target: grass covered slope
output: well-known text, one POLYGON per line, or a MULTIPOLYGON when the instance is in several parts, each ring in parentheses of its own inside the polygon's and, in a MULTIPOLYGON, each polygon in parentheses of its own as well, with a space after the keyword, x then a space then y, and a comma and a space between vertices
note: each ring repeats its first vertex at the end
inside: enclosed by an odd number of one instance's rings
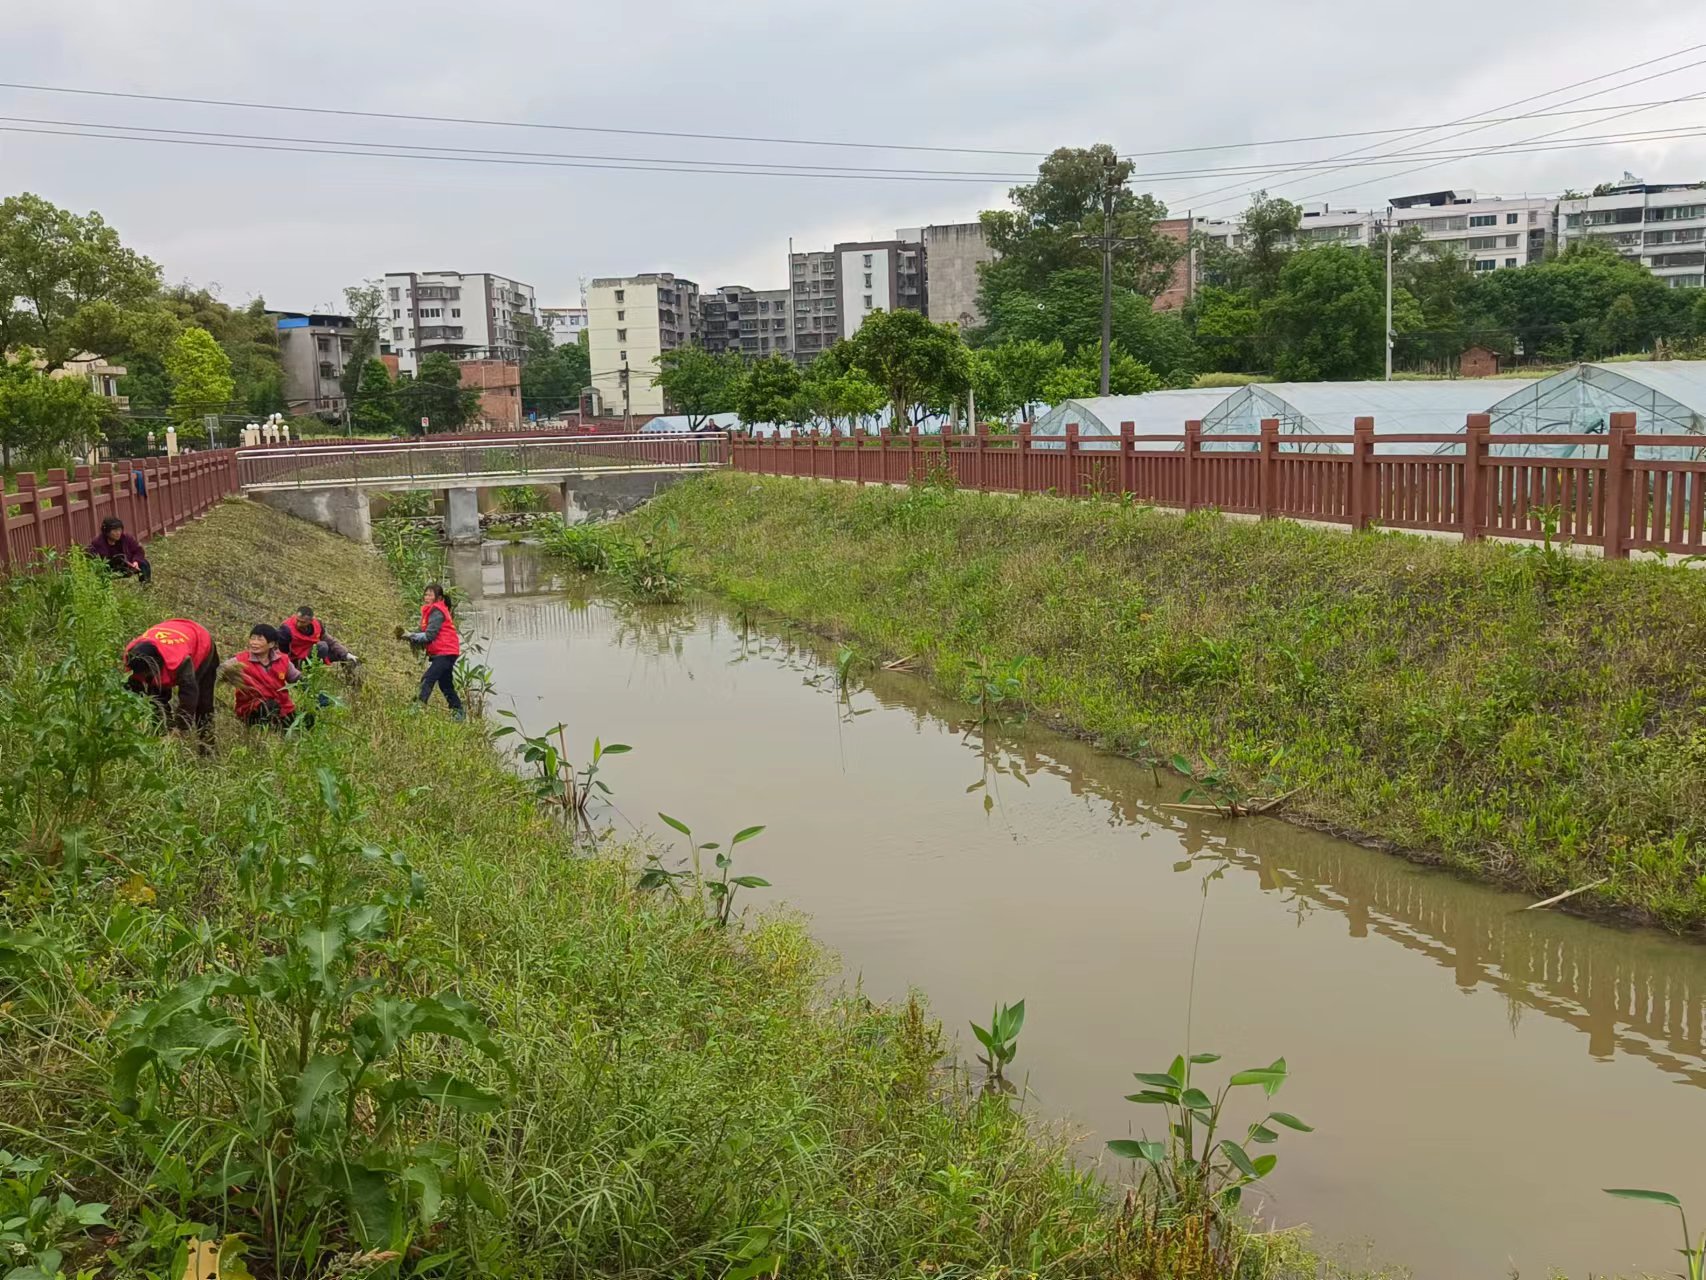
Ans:
MULTIPOLYGON (((177 1278, 185 1238, 243 1234, 257 1276, 393 1274, 533 1276, 807 1276, 1121 1274, 1120 1225, 1100 1185, 1066 1166, 1063 1146, 1031 1135, 1006 1104, 944 1087, 939 1030, 917 1010, 822 995, 823 958, 797 923, 780 918, 720 932, 696 908, 638 892, 623 858, 577 856, 474 726, 409 708, 417 667, 389 630, 411 616, 379 556, 257 505, 233 503, 152 548, 153 592, 83 570, 0 584, 0 1040, 0 1149, 47 1165, 46 1186, 108 1209, 36 1224, 30 1249, 61 1248, 66 1268, 177 1278), (243 736, 221 691, 217 752, 210 760, 141 730, 113 665, 122 642, 154 619, 181 614, 205 622, 228 652, 257 620, 275 620, 305 600, 370 664, 361 698, 303 737, 243 736)), ((603 772, 621 795, 621 767, 603 772)))
POLYGON ((729 598, 863 645, 884 658, 916 654, 946 689, 959 691, 969 663, 1029 657, 1027 697, 1035 708, 1124 752, 1214 761, 1263 794, 1301 788, 1290 811, 1429 855, 1486 879, 1546 892, 1609 877, 1597 901, 1687 928, 1706 918, 1706 573, 1659 565, 1582 560, 1542 549, 1317 530, 1282 521, 1254 525, 1204 512, 1185 517, 1104 503, 851 486, 723 473, 676 485, 630 520, 629 529, 672 528, 695 575, 729 598))

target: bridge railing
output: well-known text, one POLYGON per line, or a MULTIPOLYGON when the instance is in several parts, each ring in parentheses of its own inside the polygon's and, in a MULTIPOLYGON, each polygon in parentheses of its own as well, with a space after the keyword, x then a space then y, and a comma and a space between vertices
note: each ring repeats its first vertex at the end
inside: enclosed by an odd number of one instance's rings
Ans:
POLYGON ((250 490, 347 486, 406 488, 503 481, 526 483, 532 479, 603 471, 696 470, 727 466, 730 452, 726 434, 654 434, 615 436, 573 435, 482 440, 432 441, 356 446, 337 444, 243 449, 236 459, 242 486, 250 490))

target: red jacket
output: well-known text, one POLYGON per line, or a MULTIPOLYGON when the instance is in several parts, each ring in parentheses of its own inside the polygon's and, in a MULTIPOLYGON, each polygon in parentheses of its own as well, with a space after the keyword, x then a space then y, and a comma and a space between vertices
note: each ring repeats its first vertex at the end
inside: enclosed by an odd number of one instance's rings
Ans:
POLYGON ((426 654, 433 656, 460 655, 460 641, 449 607, 443 600, 421 607, 421 630, 430 634, 429 618, 436 612, 442 615, 436 634, 431 636, 426 645, 426 654))
POLYGON ((238 716, 247 717, 268 703, 274 704, 282 714, 288 716, 296 709, 287 689, 290 661, 282 654, 275 654, 267 660, 257 660, 246 650, 235 657, 239 665, 240 682, 236 691, 234 709, 238 716))
POLYGON ((320 619, 314 618, 308 625, 310 629, 307 633, 299 631, 300 619, 293 615, 282 623, 280 628, 287 640, 289 655, 293 661, 299 664, 309 656, 313 649, 324 637, 324 626, 320 619))
POLYGON ((188 661, 192 672, 198 671, 213 655, 213 642, 209 631, 198 623, 185 619, 168 619, 149 628, 126 646, 126 657, 140 642, 152 642, 160 652, 164 660, 162 673, 158 679, 142 680, 143 684, 162 690, 169 690, 177 685, 179 672, 184 662, 188 661))

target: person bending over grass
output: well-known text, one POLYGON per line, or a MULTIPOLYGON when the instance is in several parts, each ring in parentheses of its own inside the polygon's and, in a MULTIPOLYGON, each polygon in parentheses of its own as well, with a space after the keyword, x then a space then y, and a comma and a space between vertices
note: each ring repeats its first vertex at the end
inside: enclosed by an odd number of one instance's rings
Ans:
POLYGON ((193 726, 204 747, 211 742, 214 688, 219 662, 215 644, 208 630, 199 623, 182 618, 165 620, 150 627, 126 646, 124 662, 132 692, 145 693, 154 700, 163 720, 173 729, 188 729, 193 726), (177 689, 177 710, 172 711, 172 690, 177 689))
POLYGON ((359 664, 359 659, 341 643, 329 635, 322 620, 316 617, 312 606, 305 604, 300 606, 294 615, 284 620, 279 629, 289 657, 295 665, 300 666, 311 656, 326 664, 346 663, 353 667, 359 664))
POLYGON ((237 684, 234 702, 235 715, 245 726, 287 728, 296 720, 296 709, 287 686, 299 679, 300 671, 280 649, 281 634, 269 625, 257 624, 251 629, 245 650, 222 664, 218 670, 219 679, 237 684))
POLYGON ((100 534, 84 548, 85 554, 105 564, 114 575, 129 577, 135 575, 144 586, 151 582, 151 566, 139 541, 125 530, 124 522, 116 516, 109 516, 102 521, 100 534))
POLYGON ((460 652, 459 637, 443 587, 437 583, 429 583, 424 590, 420 629, 405 636, 411 643, 424 647, 429 662, 419 688, 419 700, 423 706, 428 703, 434 686, 441 690, 455 720, 462 720, 464 716, 462 704, 454 686, 454 671, 460 652))

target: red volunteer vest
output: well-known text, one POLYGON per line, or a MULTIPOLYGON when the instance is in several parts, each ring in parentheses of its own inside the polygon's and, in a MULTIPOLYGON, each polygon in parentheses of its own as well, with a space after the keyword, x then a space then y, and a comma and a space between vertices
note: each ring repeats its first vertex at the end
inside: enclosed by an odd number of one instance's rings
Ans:
POLYGON ((281 628, 287 637, 289 656, 299 664, 308 657, 314 647, 323 638, 324 628, 320 619, 314 619, 308 624, 310 629, 305 633, 298 630, 301 625, 299 618, 293 616, 284 621, 281 628))
POLYGON ((152 642, 160 652, 164 661, 164 671, 159 679, 143 681, 159 689, 168 690, 176 686, 176 672, 187 658, 194 670, 199 670, 211 656, 213 649, 212 637, 205 627, 186 619, 170 619, 153 625, 126 646, 126 656, 141 642, 152 642))
POLYGON ((433 604, 421 607, 421 630, 426 631, 431 612, 435 610, 442 612, 443 620, 436 638, 426 645, 426 653, 430 656, 460 655, 459 637, 448 606, 444 601, 435 601, 433 604))
POLYGON ((268 660, 258 660, 245 651, 238 655, 240 682, 235 694, 234 709, 239 716, 250 715, 266 703, 275 703, 282 714, 291 715, 295 709, 287 687, 286 676, 289 664, 284 655, 277 655, 268 660))

